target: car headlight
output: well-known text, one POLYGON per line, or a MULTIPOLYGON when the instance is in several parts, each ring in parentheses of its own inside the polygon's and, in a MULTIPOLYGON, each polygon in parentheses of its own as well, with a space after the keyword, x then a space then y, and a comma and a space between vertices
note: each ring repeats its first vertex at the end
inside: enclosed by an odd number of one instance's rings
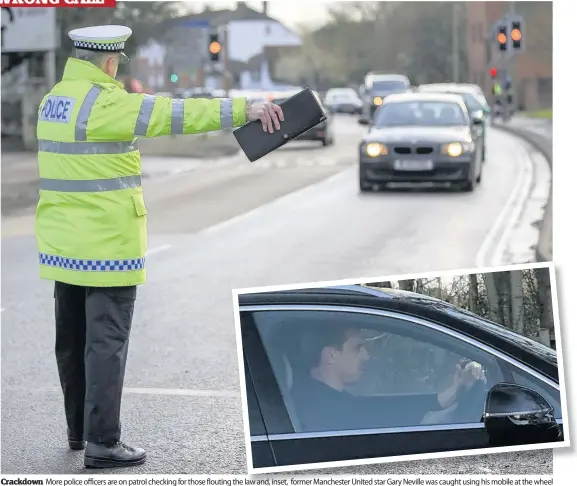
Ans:
POLYGON ((374 97, 373 100, 374 105, 379 106, 382 104, 383 100, 382 98, 377 96, 378 97, 374 97))
POLYGON ((448 155, 452 157, 458 157, 467 152, 472 152, 474 149, 474 143, 460 143, 456 142, 454 143, 445 144, 442 148, 442 153, 448 155))
POLYGON ((379 143, 370 143, 366 145, 365 150, 366 154, 370 157, 377 157, 381 155, 387 155, 388 151, 387 147, 383 144, 379 143))

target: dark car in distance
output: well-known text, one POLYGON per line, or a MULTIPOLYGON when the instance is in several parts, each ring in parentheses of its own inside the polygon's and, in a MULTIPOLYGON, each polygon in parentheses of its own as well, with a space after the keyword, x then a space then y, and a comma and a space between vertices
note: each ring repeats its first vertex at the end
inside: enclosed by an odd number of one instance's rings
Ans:
POLYGON ((466 191, 473 191, 482 178, 482 165, 483 142, 482 119, 471 117, 461 96, 441 93, 411 93, 389 95, 376 112, 368 132, 364 135, 359 147, 359 184, 361 192, 382 188, 391 183, 439 183, 455 185, 466 191))
POLYGON ((399 93, 411 92, 411 83, 407 76, 398 74, 388 74, 368 73, 365 77, 364 85, 361 86, 360 93, 363 101, 361 114, 358 122, 365 125, 370 123, 376 111, 388 96, 399 93))
POLYGON ((418 294, 387 289, 378 290, 360 286, 348 286, 268 292, 238 295, 251 449, 252 469, 341 461, 449 451, 482 449, 523 444, 552 444, 564 441, 561 398, 556 352, 524 336, 442 301, 418 294), (454 381, 467 370, 468 381, 454 381))

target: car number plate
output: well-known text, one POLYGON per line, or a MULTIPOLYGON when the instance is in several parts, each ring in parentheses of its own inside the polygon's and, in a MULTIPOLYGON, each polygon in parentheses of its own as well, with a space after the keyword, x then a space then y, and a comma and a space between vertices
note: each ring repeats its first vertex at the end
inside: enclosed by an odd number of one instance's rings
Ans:
POLYGON ((394 160, 394 166, 395 170, 406 171, 425 171, 432 170, 434 166, 432 160, 394 160))

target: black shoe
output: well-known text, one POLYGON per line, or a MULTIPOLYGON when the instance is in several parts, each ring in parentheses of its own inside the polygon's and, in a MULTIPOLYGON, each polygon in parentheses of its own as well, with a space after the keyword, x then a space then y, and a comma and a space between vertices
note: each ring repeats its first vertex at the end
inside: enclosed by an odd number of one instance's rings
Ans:
POLYGON ((133 448, 119 441, 111 445, 101 444, 89 442, 86 448, 84 463, 85 467, 94 468, 128 467, 140 465, 144 463, 146 459, 146 452, 140 448, 133 448))

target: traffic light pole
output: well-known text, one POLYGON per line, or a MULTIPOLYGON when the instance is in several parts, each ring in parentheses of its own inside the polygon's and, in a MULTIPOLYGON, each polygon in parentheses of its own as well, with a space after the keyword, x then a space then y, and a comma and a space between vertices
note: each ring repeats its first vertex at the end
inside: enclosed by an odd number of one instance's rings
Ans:
POLYGON ((223 48, 223 55, 222 57, 223 61, 222 68, 223 84, 223 88, 225 92, 225 96, 228 97, 231 86, 231 76, 228 69, 229 65, 229 54, 228 47, 229 49, 228 34, 228 30, 226 24, 222 29, 221 36, 223 40, 222 44, 223 48))

